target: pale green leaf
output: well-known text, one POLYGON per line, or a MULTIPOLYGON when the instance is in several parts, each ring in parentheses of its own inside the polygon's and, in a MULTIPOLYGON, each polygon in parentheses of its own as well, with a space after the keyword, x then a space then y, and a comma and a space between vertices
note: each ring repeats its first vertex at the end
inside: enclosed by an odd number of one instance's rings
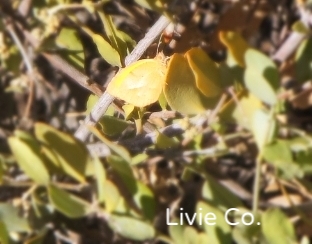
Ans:
POLYGON ((91 208, 90 204, 74 195, 53 185, 49 185, 48 189, 48 193, 49 199, 52 204, 57 210, 65 215, 70 218, 79 218, 85 216, 91 212, 91 208))
POLYGON ((6 230, 9 232, 28 232, 32 229, 31 228, 26 218, 23 217, 19 215, 19 213, 18 209, 13 207, 11 203, 0 203, 0 221, 6 226, 6 230))
POLYGON ((90 131, 96 136, 105 144, 115 153, 123 159, 128 163, 131 163, 131 157, 128 151, 123 147, 115 143, 110 141, 104 136, 102 132, 101 132, 97 129, 94 127, 89 127, 90 131))
POLYGON ((268 243, 275 243, 292 244, 296 243, 296 237, 294 227, 290 221, 281 210, 277 209, 269 209, 263 213, 262 216, 261 221, 262 231, 264 236, 268 243))
POLYGON ((209 243, 220 244, 230 244, 232 243, 232 239, 230 233, 231 233, 231 229, 229 225, 225 220, 224 215, 220 210, 207 203, 203 201, 199 201, 197 204, 196 209, 196 220, 198 225, 205 230, 209 239, 209 243), (206 218, 205 218, 207 214, 214 214, 215 216, 214 220, 212 219, 212 215, 207 216, 209 217, 208 225, 206 222, 206 218))
POLYGON ((8 140, 9 145, 17 162, 22 170, 32 179, 38 184, 45 185, 49 183, 50 179, 49 173, 45 165, 44 159, 41 155, 41 151, 40 146, 37 141, 33 140, 23 141, 16 137, 10 137, 8 140))
POLYGON ((247 49, 245 57, 246 65, 246 69, 244 74, 244 78, 245 84, 248 89, 251 93, 257 97, 262 101, 268 104, 273 105, 277 103, 277 97, 276 92, 279 87, 279 75, 276 67, 272 60, 260 52, 253 49, 247 49))
POLYGON ((55 154, 63 171, 67 174, 80 182, 85 182, 85 175, 87 163, 89 162, 89 157, 88 152, 85 146, 79 141, 71 135, 67 134, 56 129, 49 125, 41 123, 35 123, 35 134, 38 140, 50 147, 50 148, 55 154))
POLYGON ((120 56, 117 50, 112 47, 101 35, 97 34, 92 34, 91 38, 92 38, 97 47, 98 50, 100 54, 103 58, 106 61, 111 65, 120 67, 122 66, 120 58, 120 56))
POLYGON ((0 243, 5 244, 9 244, 9 234, 5 225, 1 220, 0 223, 0 243))
POLYGON ((261 109, 259 109, 253 113, 252 122, 252 132, 257 145, 259 149, 261 149, 267 144, 271 142, 275 132, 276 128, 276 122, 268 113, 261 109))
POLYGON ((108 223, 111 228, 116 232, 125 238, 138 241, 143 241, 154 238, 155 234, 155 230, 153 226, 152 225, 141 220, 129 217, 123 216, 111 215, 108 219, 108 223))

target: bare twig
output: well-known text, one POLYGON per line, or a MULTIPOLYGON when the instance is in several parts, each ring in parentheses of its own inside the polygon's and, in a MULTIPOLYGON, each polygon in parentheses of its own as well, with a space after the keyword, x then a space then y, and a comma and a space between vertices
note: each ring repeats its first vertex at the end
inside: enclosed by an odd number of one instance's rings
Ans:
MULTIPOLYGON (((108 107, 113 101, 114 97, 109 94, 106 91, 101 97, 90 113, 83 122, 75 133, 75 137, 82 141, 86 140, 89 134, 89 130, 87 128, 88 125, 94 125, 102 116, 106 111, 108 107)), ((126 57, 125 64, 128 65, 134 62, 139 59, 146 50, 151 44, 159 35, 166 27, 170 22, 166 17, 162 16, 159 19, 147 33, 145 36, 138 44, 131 54, 126 57)))

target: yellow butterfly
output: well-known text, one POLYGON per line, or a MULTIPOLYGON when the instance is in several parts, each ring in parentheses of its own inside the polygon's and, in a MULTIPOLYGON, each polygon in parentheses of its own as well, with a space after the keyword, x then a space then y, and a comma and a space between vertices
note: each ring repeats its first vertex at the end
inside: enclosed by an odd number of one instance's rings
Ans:
POLYGON ((164 61, 157 59, 142 59, 130 65, 118 72, 116 76, 112 80, 109 84, 107 88, 107 92, 114 96, 123 100, 126 102, 138 107, 144 107, 157 101, 162 90, 164 83, 165 83, 166 65, 164 61))

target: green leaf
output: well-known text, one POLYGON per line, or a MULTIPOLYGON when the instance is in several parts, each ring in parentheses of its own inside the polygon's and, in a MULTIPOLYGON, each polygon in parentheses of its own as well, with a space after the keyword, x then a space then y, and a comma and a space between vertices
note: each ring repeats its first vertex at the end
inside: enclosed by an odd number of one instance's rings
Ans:
POLYGON ((273 165, 282 171, 284 177, 288 179, 292 179, 295 177, 301 177, 303 176, 303 172, 299 165, 294 162, 291 150, 289 146, 289 142, 285 140, 277 140, 272 143, 265 146, 263 152, 263 156, 265 160, 273 165))
POLYGON ((293 31, 298 32, 302 34, 309 34, 310 32, 309 28, 301 21, 299 21, 301 20, 297 21, 291 26, 293 27, 291 27, 293 31))
POLYGON ((220 116, 221 118, 221 122, 227 121, 232 122, 232 121, 236 123, 246 129, 251 130, 252 130, 253 117, 255 112, 261 108, 262 108, 262 102, 256 97, 252 94, 248 92, 243 94, 239 97, 238 104, 233 100, 231 100, 221 112, 220 116))
POLYGON ((203 113, 207 108, 212 107, 217 103, 217 98, 208 98, 203 95, 197 87, 195 82, 195 78, 193 73, 186 59, 183 55, 179 54, 174 54, 170 59, 168 66, 165 80, 165 84, 163 90, 167 101, 171 108, 181 113, 186 114, 194 114, 203 113))
MULTIPOLYGON (((232 239, 230 234, 231 230, 230 226, 226 223, 224 216, 224 214, 218 209, 203 201, 199 201, 197 204, 196 209, 196 220, 198 225, 205 230, 209 239, 209 243, 220 244, 230 244, 232 243, 232 239), (215 220, 210 220, 209 223, 216 223, 213 225, 208 225, 205 221, 206 217, 205 219, 206 214, 207 214, 211 213, 215 215, 215 220)), ((211 217, 213 216, 208 216, 211 217)))
POLYGON ((141 210, 144 217, 145 218, 152 221, 155 215, 156 205, 154 195, 151 189, 145 184, 139 181, 136 181, 136 189, 137 189, 133 196, 134 201, 137 207, 141 210))
POLYGON ((133 113, 135 110, 135 106, 130 104, 126 104, 122 106, 123 109, 125 113, 124 117, 125 115, 125 120, 128 120, 133 117, 133 113))
POLYGON ((121 60, 124 60, 126 56, 130 53, 133 48, 135 44, 135 42, 130 36, 116 28, 111 16, 107 14, 106 14, 102 11, 98 11, 98 13, 101 19, 104 26, 105 32, 109 39, 111 44, 114 49, 118 50, 119 53, 121 57, 121 60))
POLYGON ((156 138, 155 144, 157 148, 164 149, 168 148, 177 147, 179 143, 178 142, 178 141, 173 138, 170 138, 162 133, 158 132, 157 134, 158 134, 156 138))
POLYGON ((145 8, 163 13, 164 11, 164 6, 162 1, 160 0, 135 0, 135 2, 145 8))
POLYGON ((130 164, 122 158, 117 156, 112 155, 108 157, 107 156, 107 161, 109 164, 113 169, 119 175, 123 181, 129 188, 130 189, 136 188, 134 183, 135 179, 132 169, 130 166, 130 164))
POLYGON ((304 40, 303 40, 297 50, 295 56, 295 73, 297 80, 301 83, 303 83, 311 79, 312 79, 312 38, 304 40))
MULTIPOLYGON (((184 235, 183 235, 185 228, 185 226, 179 224, 177 225, 169 225, 169 234, 172 239, 173 239, 174 243, 184 244, 185 243, 184 239, 184 235)), ((171 222, 173 223, 177 223, 180 221, 176 219, 175 219, 171 222)))
POLYGON ((115 153, 128 163, 130 164, 131 162, 131 157, 128 151, 123 147, 115 143, 108 140, 103 134, 103 133, 96 128, 94 127, 89 127, 89 130, 96 136, 105 144, 115 153))
POLYGON ((0 203, 0 221, 6 226, 6 230, 9 232, 29 232, 31 229, 27 219, 19 215, 19 213, 18 209, 13 207, 11 203, 0 203))
POLYGON ((291 222, 290 221, 284 214, 281 210, 277 209, 268 209, 267 211, 262 214, 261 222, 262 230, 264 236, 268 243, 277 243, 292 244, 296 243, 296 237, 294 228, 291 222))
POLYGON ((99 124, 100 125, 102 130, 104 133, 105 134, 109 136, 114 136, 122 133, 130 124, 124 120, 120 119, 117 118, 112 116, 107 116, 105 115, 100 119, 99 124))
POLYGON ((80 198, 76 197, 76 196, 65 191, 53 185, 49 185, 48 188, 48 193, 49 199, 53 206, 60 212, 66 216, 70 218, 79 218, 85 216, 91 212, 91 208, 90 204, 80 198))
POLYGON ((136 165, 146 160, 147 158, 148 160, 148 155, 144 153, 141 153, 137 155, 132 158, 131 165, 136 165))
POLYGON ((271 142, 273 138, 274 134, 276 130, 276 122, 268 113, 261 109, 259 109, 253 113, 252 122, 252 132, 257 145, 260 150, 267 144, 271 142))
POLYGON ((22 170, 33 180, 38 184, 45 185, 49 184, 50 178, 49 173, 45 165, 44 160, 41 155, 41 151, 40 146, 37 141, 33 140, 23 141, 16 137, 10 137, 8 140, 9 145, 17 162, 22 170))
POLYGON ((38 140, 46 144, 55 154, 63 171, 67 174, 80 182, 86 182, 84 177, 86 169, 87 164, 89 159, 88 152, 84 145, 82 143, 72 136, 63 132, 59 131, 51 126, 41 123, 35 123, 35 134, 38 140))
POLYGON ((260 52, 256 50, 252 49, 247 49, 245 57, 246 65, 246 69, 244 74, 244 78, 245 84, 248 89, 251 93, 257 97, 262 101, 270 105, 273 105, 277 103, 277 97, 276 92, 279 87, 279 76, 278 71, 275 65, 272 60, 260 52))
POLYGON ((97 34, 92 34, 91 37, 96 45, 99 52, 105 61, 114 66, 122 67, 120 56, 117 50, 112 47, 110 43, 105 40, 101 35, 97 34))
POLYGON ((125 238, 138 241, 143 241, 154 238, 155 234, 155 230, 153 226, 152 225, 141 220, 125 216, 111 215, 108 219, 108 223, 110 227, 111 228, 116 232, 125 238))
POLYGON ((198 241, 199 237, 198 233, 193 227, 189 226, 186 226, 184 230, 183 236, 184 238, 184 243, 187 244, 198 244, 199 240, 198 241))
POLYGON ((75 29, 67 28, 62 28, 56 39, 56 44, 63 49, 58 51, 61 56, 72 64, 77 68, 80 70, 84 70, 84 55, 83 46, 79 38, 78 39, 78 34, 76 30, 75 29))
POLYGON ((9 232, 8 234, 7 229, 5 225, 1 220, 0 223, 0 243, 5 244, 9 244, 9 232))
MULTIPOLYGON (((233 213, 229 216, 233 219, 232 223, 238 223, 234 228, 232 234, 233 238, 237 243, 242 244, 252 244, 254 240, 259 238, 261 230, 261 222, 260 215, 258 214, 253 215, 254 217, 254 222, 250 225, 246 225, 242 222, 243 218, 243 214, 250 213, 250 210, 243 208, 238 208, 237 211, 230 212, 233 213)), ((249 218, 244 218, 245 221, 249 223, 250 217, 249 215, 249 218)))
POLYGON ((166 110, 168 104, 166 98, 163 91, 162 93, 161 91, 161 93, 158 99, 159 104, 162 110, 166 110))
POLYGON ((224 210, 225 211, 230 208, 241 206, 243 205, 240 199, 226 188, 223 186, 218 182, 211 176, 207 174, 206 175, 206 180, 203 186, 202 191, 202 197, 209 202, 214 206, 216 206, 220 209, 224 210))
POLYGON ((106 178, 106 172, 104 167, 102 164, 102 163, 98 157, 96 157, 93 159, 94 165, 94 170, 97 181, 98 197, 98 201, 100 202, 104 202, 105 198, 105 193, 106 195, 104 184, 105 186, 106 178))
POLYGON ((113 212, 116 210, 119 203, 122 198, 122 197, 117 187, 112 181, 108 180, 107 179, 103 185, 103 190, 104 196, 103 194, 103 199, 105 203, 105 210, 109 213, 113 212))

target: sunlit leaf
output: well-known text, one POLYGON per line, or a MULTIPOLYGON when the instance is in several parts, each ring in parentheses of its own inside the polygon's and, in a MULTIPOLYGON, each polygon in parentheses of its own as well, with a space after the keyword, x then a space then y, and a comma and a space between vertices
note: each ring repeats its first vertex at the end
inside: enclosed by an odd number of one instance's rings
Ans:
POLYGON ((33 140, 24 141, 16 137, 9 137, 8 142, 17 162, 23 171, 32 179, 39 184, 45 185, 49 183, 50 178, 49 173, 45 165, 43 157, 41 155, 41 151, 40 146, 37 141, 33 140))
POLYGON ((245 40, 243 39, 239 33, 231 31, 221 31, 219 34, 220 39, 225 46, 226 44, 226 46, 231 54, 239 65, 243 67, 245 66, 245 57, 244 59, 245 54, 249 47, 249 46, 245 40))
POLYGON ((120 56, 117 50, 112 47, 110 43, 105 40, 101 35, 97 34, 92 34, 91 37, 96 45, 98 50, 100 54, 103 58, 106 61, 111 65, 120 67, 122 66, 120 56))
POLYGON ((195 82, 195 78, 193 73, 187 61, 182 54, 174 54, 170 59, 167 70, 165 83, 164 88, 164 93, 168 103, 172 109, 185 114, 196 114, 204 112, 206 109, 206 105, 208 105, 210 100, 202 94, 197 87, 195 82))
POLYGON ((282 175, 286 178, 293 179, 291 178, 297 177, 301 177, 303 176, 303 172, 301 168, 299 167, 300 165, 294 162, 291 150, 289 146, 289 142, 285 140, 277 140, 265 146, 263 152, 263 156, 265 160, 276 167, 282 171, 282 175))
POLYGON ((162 133, 158 132, 158 134, 156 138, 155 144, 158 148, 162 149, 175 147, 178 146, 178 141, 173 138, 171 138, 167 136, 162 133))
POLYGON ((199 226, 205 230, 209 239, 209 243, 220 244, 230 244, 232 243, 232 239, 230 235, 231 230, 229 224, 225 222, 224 214, 218 209, 207 203, 203 201, 199 201, 197 204, 196 209, 196 221, 199 226), (208 225, 205 221, 206 221, 206 214, 210 214, 208 213, 213 213, 215 218, 213 220, 211 215, 210 217, 209 215, 210 220, 208 221, 212 225, 208 225))
POLYGON ((9 232, 8 234, 7 229, 5 225, 1 220, 0 223, 0 242, 3 244, 9 244, 9 232))
POLYGON ((284 214, 281 210, 277 209, 269 209, 262 214, 261 223, 262 229, 264 236, 268 243, 280 243, 291 244, 296 243, 296 237, 294 228, 291 222, 290 221, 284 214))
POLYGON ((261 149, 267 144, 271 142, 273 137, 276 130, 276 121, 270 115, 270 114, 261 109, 259 109, 253 113, 252 122, 252 132, 254 136, 257 145, 259 149, 261 149))
POLYGON ((246 65, 246 69, 244 75, 244 81, 246 86, 251 93, 257 97, 262 101, 268 104, 273 105, 277 103, 277 97, 276 92, 279 87, 279 77, 277 69, 275 65, 272 60, 260 52, 253 49, 247 49, 245 57, 246 65))
POLYGON ((85 216, 90 213, 91 209, 91 206, 85 201, 72 194, 53 185, 49 185, 48 189, 48 193, 49 199, 50 201, 57 210, 65 215, 70 218, 79 218, 85 216))
POLYGON ((55 41, 58 46, 63 49, 58 51, 60 55, 76 67, 81 70, 83 70, 84 66, 84 55, 83 46, 78 36, 78 34, 76 30, 71 28, 62 28, 55 41))
POLYGON ((214 97, 220 95, 222 91, 221 86, 221 79, 218 67, 216 63, 211 60, 208 56, 202 49, 198 48, 193 48, 185 53, 185 58, 186 58, 191 69, 194 75, 197 88, 207 97, 214 97))
POLYGON ((142 241, 149 239, 152 239, 155 235, 155 230, 152 225, 141 220, 125 216, 110 215, 108 219, 108 225, 116 232, 122 236, 131 240, 142 241))
POLYGON ((131 157, 128 151, 123 147, 115 143, 110 141, 104 136, 102 132, 101 132, 97 129, 94 127, 89 127, 90 131, 96 136, 105 144, 115 153, 118 155, 128 163, 131 163, 131 157))
POLYGON ((38 140, 44 143, 51 148, 57 157, 63 171, 70 176, 81 182, 85 182, 85 176, 84 178, 87 162, 88 164, 89 158, 88 151, 82 143, 72 136, 63 132, 59 131, 51 126, 41 123, 35 123, 35 134, 38 140))
POLYGON ((6 230, 9 232, 28 232, 32 229, 31 228, 27 220, 27 219, 22 216, 19 215, 19 213, 18 209, 14 208, 11 203, 0 203, 0 221, 6 226, 6 230))

